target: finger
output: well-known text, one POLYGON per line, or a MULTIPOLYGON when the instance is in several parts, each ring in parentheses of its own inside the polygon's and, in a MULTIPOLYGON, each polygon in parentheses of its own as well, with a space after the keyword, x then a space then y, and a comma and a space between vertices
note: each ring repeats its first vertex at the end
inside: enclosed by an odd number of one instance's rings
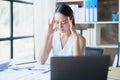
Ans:
POLYGON ((55 17, 53 16, 51 24, 53 28, 54 31, 56 28, 55 24, 54 26, 55 21, 55 17))
POLYGON ((53 26, 54 22, 54 18, 50 19, 48 19, 48 22, 49 26, 53 26))
POLYGON ((54 24, 53 27, 54 30, 58 27, 54 24))
POLYGON ((71 21, 69 16, 68 19, 68 20, 70 27, 74 26, 72 24, 72 19, 71 21))
POLYGON ((55 23, 55 16, 54 16, 52 21, 53 23, 53 29, 56 30, 57 30, 58 27, 57 26, 55 23))
POLYGON ((52 24, 56 23, 55 22, 55 17, 53 16, 52 20, 52 24))
POLYGON ((48 24, 49 30, 51 27, 51 22, 49 18, 48 20, 48 24))
POLYGON ((50 20, 49 18, 49 26, 52 31, 54 31, 56 28, 55 24, 54 26, 55 20, 53 15, 53 18, 50 20))

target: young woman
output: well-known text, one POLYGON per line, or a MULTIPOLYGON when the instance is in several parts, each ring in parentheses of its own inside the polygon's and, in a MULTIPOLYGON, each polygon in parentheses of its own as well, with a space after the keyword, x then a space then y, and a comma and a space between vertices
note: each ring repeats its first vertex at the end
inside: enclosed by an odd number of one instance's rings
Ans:
POLYGON ((76 32, 74 18, 72 9, 67 5, 62 5, 64 4, 60 5, 56 8, 54 17, 53 18, 51 22, 49 19, 48 24, 48 28, 49 26, 48 32, 46 36, 45 42, 43 43, 43 47, 40 52, 39 55, 39 60, 41 64, 44 64, 46 61, 49 55, 51 50, 53 51, 53 56, 83 56, 84 54, 85 49, 86 45, 86 41, 84 37, 76 32))

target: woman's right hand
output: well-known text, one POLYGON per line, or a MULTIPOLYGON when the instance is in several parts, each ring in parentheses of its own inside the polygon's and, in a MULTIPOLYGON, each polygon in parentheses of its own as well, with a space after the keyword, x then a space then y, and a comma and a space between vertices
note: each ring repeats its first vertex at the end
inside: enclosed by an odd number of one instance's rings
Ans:
POLYGON ((48 34, 50 35, 54 33, 52 32, 54 32, 56 28, 54 24, 55 24, 54 16, 51 21, 49 18, 48 23, 48 34))

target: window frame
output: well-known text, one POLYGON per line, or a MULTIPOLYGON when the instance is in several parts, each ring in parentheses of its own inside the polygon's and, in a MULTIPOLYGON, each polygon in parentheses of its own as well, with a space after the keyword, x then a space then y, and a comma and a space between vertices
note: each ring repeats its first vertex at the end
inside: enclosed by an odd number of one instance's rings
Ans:
MULTIPOLYGON (((22 39, 27 39, 25 38, 29 39, 27 38, 33 38, 34 42, 33 41, 34 47, 34 49, 33 52, 34 50, 33 54, 34 52, 33 56, 34 54, 33 59, 35 60, 36 59, 35 56, 35 41, 34 32, 33 30, 33 35, 19 36, 13 36, 13 25, 14 27, 13 22, 14 24, 13 19, 13 14, 14 16, 13 11, 13 3, 15 2, 23 4, 33 5, 33 2, 24 1, 16 0, 1 0, 4 1, 9 1, 10 3, 10 37, 0 38, 0 41, 10 41, 10 59, 14 59, 13 53, 14 55, 13 50, 14 50, 13 45, 14 45, 13 41, 19 39, 19 40, 22 39)), ((34 29, 34 26, 33 27, 34 29)), ((25 63, 26 63, 26 62, 25 61, 25 63)))

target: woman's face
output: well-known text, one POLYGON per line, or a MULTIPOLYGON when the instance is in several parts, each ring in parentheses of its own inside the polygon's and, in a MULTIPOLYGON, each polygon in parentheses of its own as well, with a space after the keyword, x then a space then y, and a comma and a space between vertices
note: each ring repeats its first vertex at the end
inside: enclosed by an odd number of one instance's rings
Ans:
POLYGON ((56 13, 55 16, 54 20, 55 18, 55 23, 56 27, 61 31, 59 32, 65 33, 69 31, 70 31, 70 25, 69 27, 68 17, 60 13, 56 13))

